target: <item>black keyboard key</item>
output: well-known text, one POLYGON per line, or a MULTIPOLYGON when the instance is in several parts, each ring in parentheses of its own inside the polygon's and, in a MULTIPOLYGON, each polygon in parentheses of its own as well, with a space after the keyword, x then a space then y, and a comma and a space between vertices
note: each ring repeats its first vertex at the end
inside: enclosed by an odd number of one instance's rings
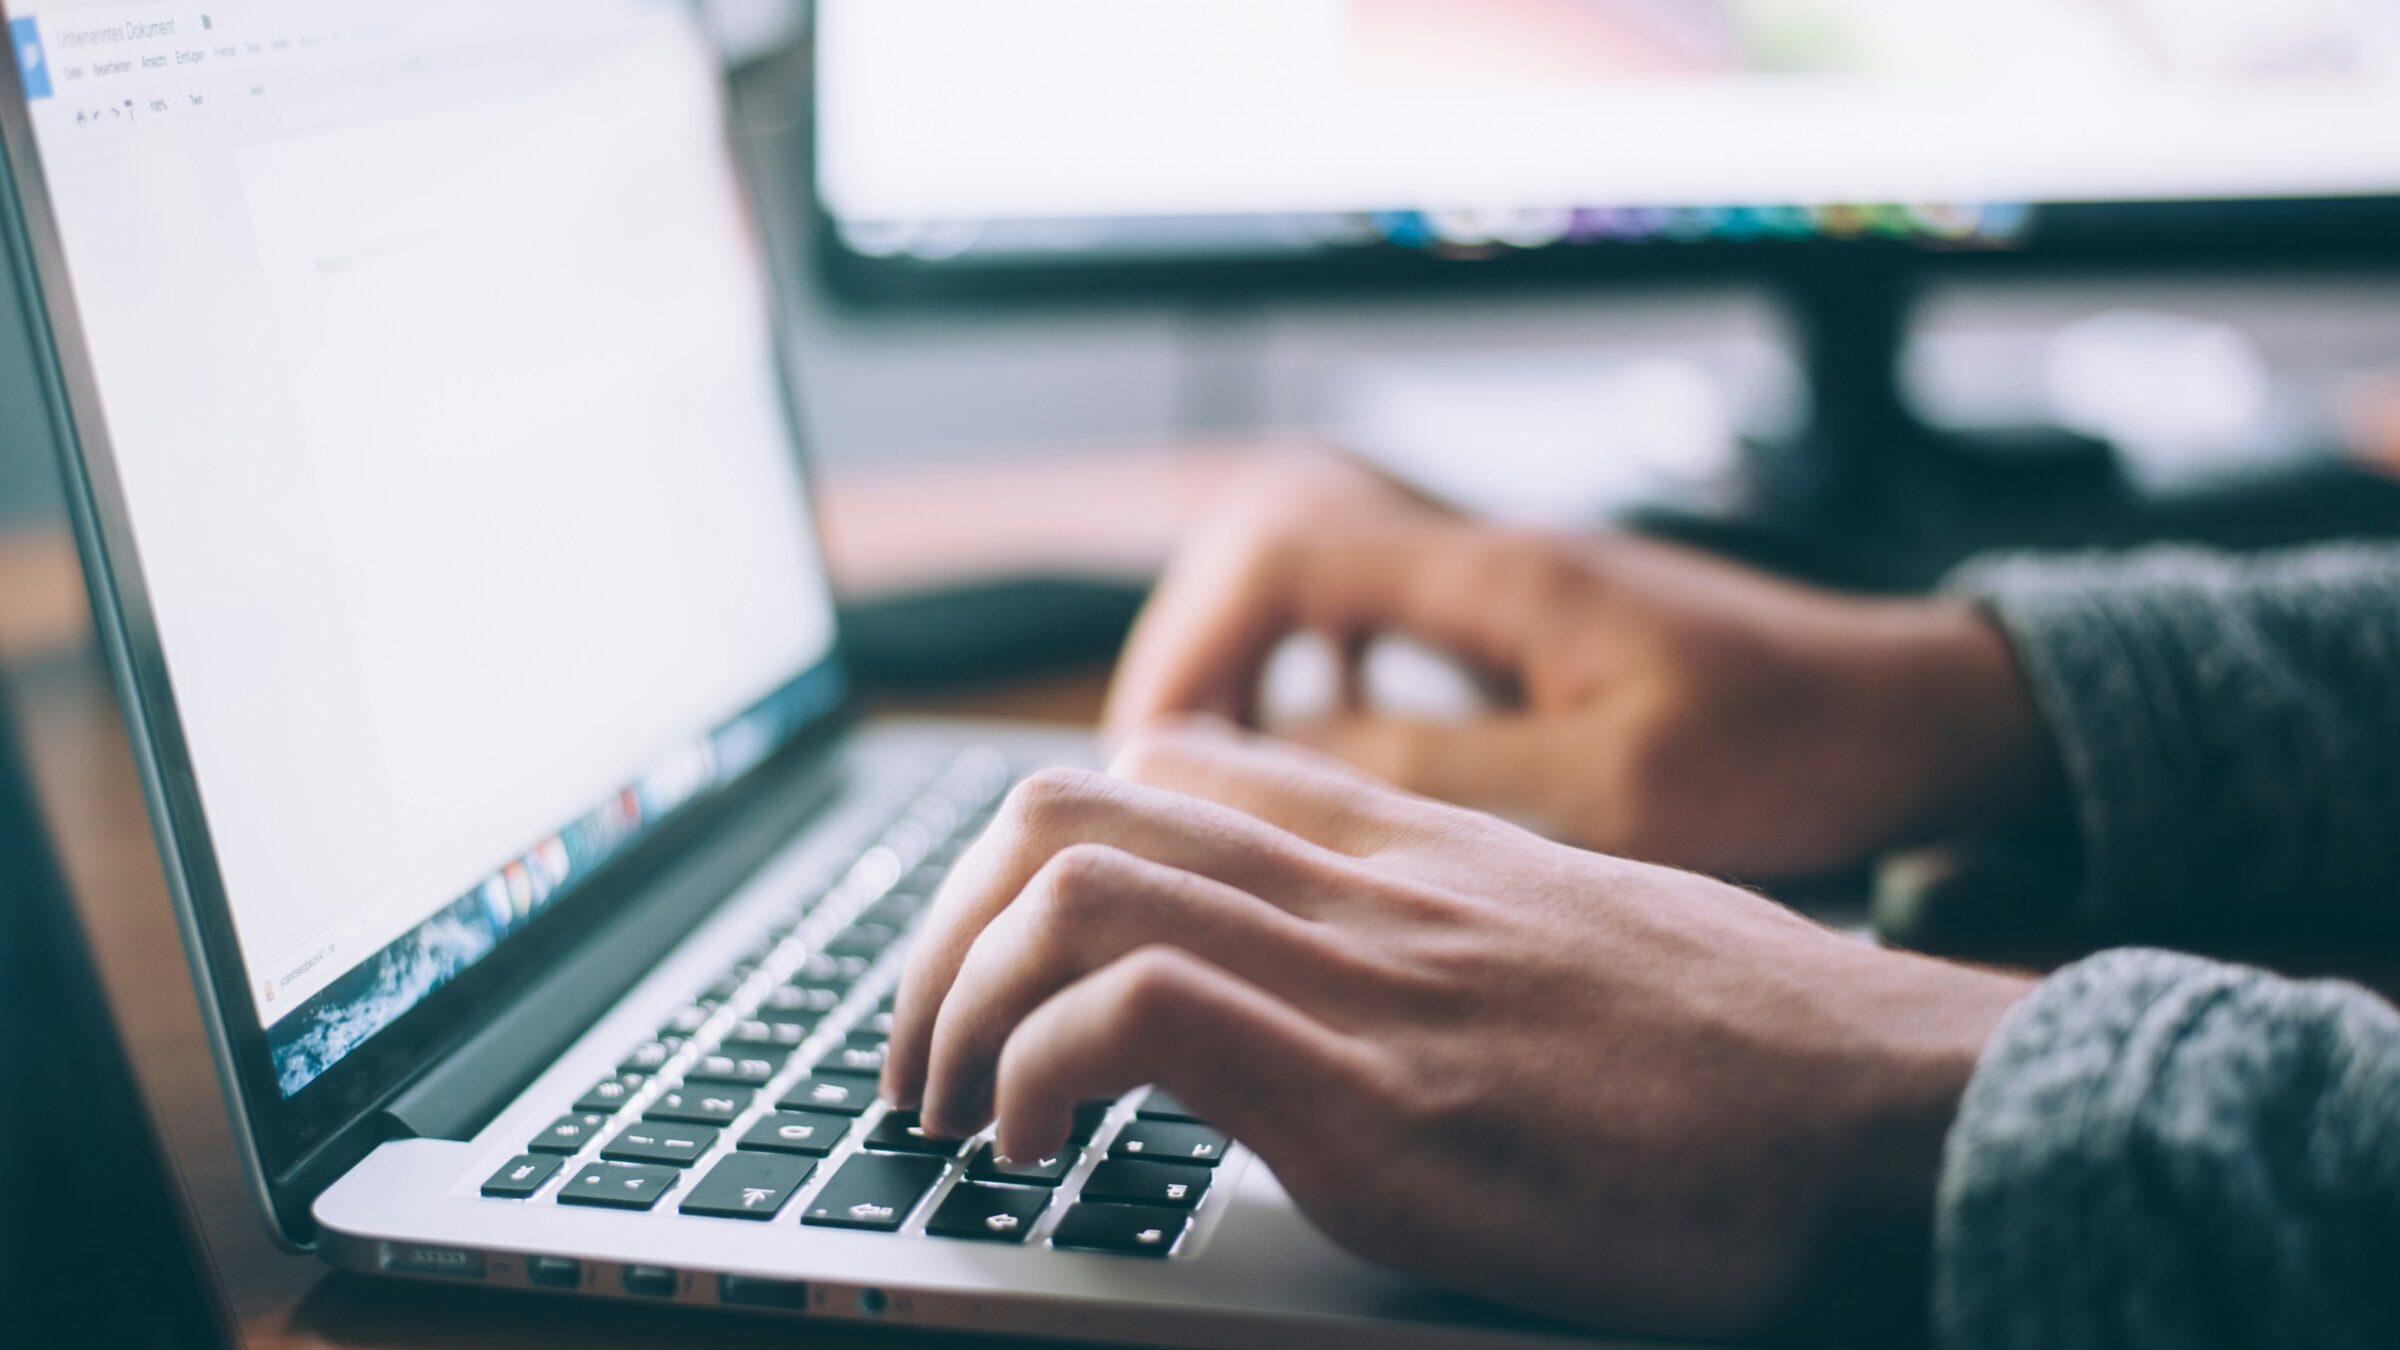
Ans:
POLYGON ((791 983, 837 987, 846 992, 872 964, 864 958, 856 956, 837 957, 820 951, 808 957, 794 974, 791 983))
POLYGON ((757 1153, 735 1153, 719 1161, 678 1206, 681 1213, 701 1216, 765 1221, 773 1218, 811 1176, 817 1164, 804 1159, 757 1153))
POLYGON ((728 1084, 751 1088, 762 1086, 770 1080, 781 1067, 783 1059, 719 1053, 702 1056, 685 1074, 686 1083, 697 1085, 728 1084))
POLYGON ((647 1211, 675 1185, 681 1174, 672 1167, 606 1162, 589 1163, 566 1182, 559 1193, 559 1203, 647 1211))
POLYGON ((1163 1088, 1151 1087, 1137 1105, 1136 1114, 1141 1120, 1158 1120, 1189 1123, 1204 1123, 1204 1120, 1172 1094, 1163 1088))
POLYGON ((778 1105, 785 1109, 826 1113, 854 1117, 862 1114, 875 1099, 879 1087, 874 1077, 819 1071, 795 1084, 778 1105))
POLYGON ((780 1112, 759 1120, 742 1137, 738 1144, 739 1149, 780 1153, 809 1157, 824 1157, 844 1137, 852 1123, 851 1119, 840 1116, 806 1112, 780 1112))
POLYGON ((835 936, 825 947, 825 955, 835 958, 856 957, 871 961, 880 956, 900 934, 895 927, 860 921, 853 924, 835 936))
POLYGON ((682 1045, 680 1038, 668 1038, 647 1042, 634 1048, 619 1065, 619 1075, 645 1075, 654 1073, 666 1064, 682 1045))
POLYGON ((1112 1159, 1101 1162, 1086 1179, 1080 1194, 1086 1200, 1186 1209, 1195 1208, 1208 1190, 1213 1174, 1209 1168, 1197 1166, 1112 1159))
POLYGON ((1069 1142, 1077 1147, 1088 1144, 1104 1123, 1114 1104, 1113 1100, 1102 1099, 1079 1103, 1074 1109, 1070 1126, 1069 1142))
POLYGON ((639 1073, 621 1073, 597 1083, 574 1104, 574 1111, 607 1115, 613 1113, 632 1097, 647 1081, 646 1075, 639 1073))
POLYGON ((760 1055, 780 1058, 786 1056, 807 1037, 814 1022, 790 1022, 755 1018, 737 1022, 720 1048, 723 1053, 734 1055, 760 1055))
POLYGON ((602 1150, 601 1157, 612 1161, 659 1164, 683 1168, 697 1161, 717 1141, 718 1131, 713 1128, 644 1121, 629 1125, 619 1131, 602 1150))
POLYGON ((846 995, 846 988, 807 982, 795 982, 770 991, 759 1006, 756 1015, 763 1019, 812 1023, 838 1006, 846 995))
POLYGON ((482 1196, 494 1198, 523 1199, 531 1196, 563 1165, 559 1157, 525 1154, 511 1159, 482 1184, 482 1196))
POLYGON ((1086 1202, 1077 1204, 1064 1215, 1051 1239, 1054 1246, 1153 1257, 1166 1257, 1190 1224, 1184 1212, 1153 1207, 1086 1202))
POLYGON ((923 1131, 916 1111, 893 1110, 885 1114, 863 1141, 862 1147, 879 1150, 956 1157, 966 1143, 965 1139, 943 1139, 930 1136, 923 1131))
POLYGON ((1080 1154, 1072 1149, 1065 1149, 1050 1157, 1003 1164, 997 1152, 996 1144, 986 1143, 976 1154, 970 1166, 969 1176, 974 1180, 1046 1187, 1054 1187, 1061 1184, 1080 1159, 1080 1154))
POLYGON ((898 1229, 918 1202, 942 1176, 946 1166, 941 1159, 921 1156, 858 1154, 845 1163, 807 1208, 802 1221, 810 1225, 889 1232, 898 1229))
POLYGON ((1185 1123, 1137 1120, 1128 1124, 1118 1133, 1110 1148, 1110 1157, 1192 1163, 1213 1167, 1221 1161, 1228 1146, 1227 1137, 1203 1126, 1185 1123))
POLYGON ((751 1088, 711 1085, 702 1085, 668 1091, 653 1102, 646 1113, 647 1120, 710 1125, 727 1125, 750 1103, 755 1094, 751 1088))
POLYGON ((878 926, 902 933, 931 903, 922 896, 911 893, 893 893, 878 901, 859 916, 858 924, 878 926))
POLYGON ((566 1155, 578 1152, 593 1139, 606 1122, 607 1117, 599 1113, 579 1112, 561 1116, 526 1146, 529 1151, 543 1154, 566 1155))
POLYGON ((825 1068, 866 1075, 880 1075, 888 1055, 888 1042, 886 1038, 871 1032, 852 1032, 845 1039, 844 1043, 832 1051, 823 1062, 825 1068))
POLYGON ((953 1188, 929 1218, 926 1230, 931 1235, 961 1239, 1020 1243, 1025 1241, 1050 1201, 1050 1191, 1018 1187, 963 1183, 953 1188))

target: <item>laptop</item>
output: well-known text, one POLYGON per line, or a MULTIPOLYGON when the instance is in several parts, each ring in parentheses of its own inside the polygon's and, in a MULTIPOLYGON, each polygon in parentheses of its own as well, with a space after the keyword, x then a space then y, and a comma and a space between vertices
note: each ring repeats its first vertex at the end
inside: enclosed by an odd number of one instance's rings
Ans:
POLYGON ((1348 1256, 1311 1228, 1262 1162, 1157 1091, 1087 1105, 1060 1156, 1004 1165, 986 1140, 934 1141, 874 1097, 900 955, 945 871, 1026 771, 1091 760, 1086 736, 1003 726, 862 722, 856 715, 773 320, 774 266, 743 196, 717 62, 692 11, 668 0, 210 0, 209 4, 1 0, 14 53, 0 104, 8 169, 0 205, 55 414, 78 532, 251 1188, 279 1240, 382 1277, 786 1316, 1192 1346, 1553 1344, 1557 1330, 1443 1294, 1348 1256))

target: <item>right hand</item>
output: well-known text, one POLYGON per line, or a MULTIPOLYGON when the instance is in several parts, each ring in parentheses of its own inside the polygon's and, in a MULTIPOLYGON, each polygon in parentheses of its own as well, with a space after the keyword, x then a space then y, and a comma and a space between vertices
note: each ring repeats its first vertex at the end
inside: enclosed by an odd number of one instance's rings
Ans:
POLYGON ((1376 635, 1401 634, 1450 652, 1511 692, 1509 707, 1467 722, 1406 721, 1352 706, 1316 725, 1282 729, 1410 790, 1509 816, 1587 848, 1725 875, 1777 879, 1840 870, 1884 850, 2025 811, 2056 788, 2050 749, 2004 636, 1966 603, 1868 600, 1807 588, 1672 545, 1627 535, 1572 537, 1493 527, 1448 514, 1345 462, 1322 460, 1267 478, 1199 533, 1176 560, 1135 629, 1109 700, 1108 729, 1121 738, 1156 718, 1203 711, 1254 725, 1260 670, 1285 636, 1314 630, 1353 654, 1376 635))
POLYGON ((1066 1138, 1073 1105, 1155 1081, 1260 1154, 1305 1213, 1351 1250, 1451 1287, 1614 1329, 1706 1336, 1866 1333, 1920 1323, 1942 1146, 1983 1046, 2030 981, 1877 948, 1820 926, 1734 885, 1564 847, 1488 817, 1390 789, 1316 755, 1197 723, 1135 737, 1110 776, 1053 769, 1025 781, 950 873, 908 956, 882 1087, 937 1137, 966 1137, 994 1119, 1003 1156, 1048 1157, 1066 1138))

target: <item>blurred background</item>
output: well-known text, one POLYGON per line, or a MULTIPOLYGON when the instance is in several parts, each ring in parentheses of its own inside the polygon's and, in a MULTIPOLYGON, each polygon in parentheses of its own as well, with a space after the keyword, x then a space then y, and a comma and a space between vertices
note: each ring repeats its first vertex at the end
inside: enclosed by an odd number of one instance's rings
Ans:
MULTIPOLYGON (((1894 533, 1860 515, 1881 472, 1831 461, 1931 459, 1874 386, 1890 383, 1933 425, 2045 430, 1977 450, 2050 474, 2041 502, 2091 507, 2096 474, 2153 496, 2392 452, 2400 359, 2400 169, 2396 6, 2364 0, 2259 5, 2081 0, 1957 9, 1939 26, 1876 0, 1521 0, 1464 6, 1435 0, 969 5, 926 0, 714 0, 767 213, 794 281, 786 316, 813 449, 832 478, 998 469, 1031 456, 1113 456, 1331 439, 1480 510, 1574 524, 1665 504, 1678 516, 1771 516, 1894 533), (1760 467, 1759 445, 1796 442, 1815 423, 1837 444, 1760 467), (2321 129, 2305 150, 2281 135, 2298 107, 2321 129), (1862 121, 1843 93, 1873 87, 1882 101, 1862 121), (1325 136, 1277 136, 1298 111, 1325 136), (1818 90, 1799 103, 1769 85, 1818 90)), ((41 522, 60 509, 22 331, 0 337, 0 523, 41 522)), ((860 584, 919 590, 948 563, 875 562, 860 584)), ((2071 511, 2037 509, 1992 537, 2079 531, 2107 532, 2071 511)))

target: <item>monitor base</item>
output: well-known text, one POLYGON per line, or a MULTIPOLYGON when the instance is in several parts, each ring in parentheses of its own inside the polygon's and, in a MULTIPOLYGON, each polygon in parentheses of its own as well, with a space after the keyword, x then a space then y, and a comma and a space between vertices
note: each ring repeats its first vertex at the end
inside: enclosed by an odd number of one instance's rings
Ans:
POLYGON ((2296 462, 2272 462, 2171 490, 2148 489, 2127 476, 2111 446, 2075 433, 2037 428, 1994 433, 1923 432, 1897 454, 1883 454, 1871 479, 1841 473, 1845 458, 1816 442, 1755 446, 1731 508, 1709 513, 1673 507, 1636 509, 1625 517, 1629 526, 1812 580, 1859 590, 1893 592, 1923 591, 1970 557, 2001 551, 2120 550, 2169 541, 2246 551, 2338 538, 2400 538, 2400 482, 2327 456, 2296 462))
POLYGON ((1779 289, 1811 407, 1810 428, 1790 441, 1752 445, 1720 512, 1673 507, 1629 511, 1627 523, 1822 582, 1869 590, 1921 591, 1968 557, 2001 550, 2120 549, 2171 540, 2235 549, 2256 549, 2336 537, 2400 537, 2400 480, 2378 476, 2332 455, 2262 463, 2171 490, 2151 489, 2127 473, 2116 450, 2103 441, 2055 427, 1967 432, 1928 425, 1905 396, 1903 373, 1916 297, 1916 276, 1901 260, 1872 248, 1836 253, 1782 277, 1779 289))

